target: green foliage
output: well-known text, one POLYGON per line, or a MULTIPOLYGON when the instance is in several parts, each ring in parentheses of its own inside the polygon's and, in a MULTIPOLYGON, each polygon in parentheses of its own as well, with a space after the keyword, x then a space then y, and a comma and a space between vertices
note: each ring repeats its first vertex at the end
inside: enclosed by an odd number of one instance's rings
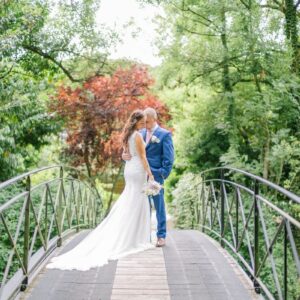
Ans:
POLYGON ((195 228, 197 225, 197 220, 195 207, 197 202, 199 202, 199 189, 201 185, 202 180, 200 175, 196 175, 191 173, 187 173, 180 177, 176 187, 172 193, 173 199, 172 205, 170 207, 174 216, 176 221, 175 226, 179 228, 195 228))
MULTIPOLYGON (((164 59, 162 65, 155 70, 157 81, 156 89, 159 95, 171 108, 173 118, 171 124, 174 128, 176 157, 174 170, 167 184, 167 197, 176 219, 176 226, 180 228, 197 228, 197 215, 194 210, 197 200, 198 173, 208 168, 225 165, 236 167, 261 176, 299 195, 300 171, 299 167, 300 119, 299 33, 299 8, 296 1, 282 1, 282 5, 277 1, 227 1, 219 0, 211 1, 174 1, 159 1, 165 7, 165 15, 157 18, 160 36, 157 44, 164 59)), ((292 205, 283 197, 267 189, 261 191, 268 199, 299 221, 299 205, 292 205)), ((282 270, 283 264, 282 260, 283 252, 282 243, 283 237, 279 236, 273 252, 281 286, 283 281, 282 270)), ((277 227, 278 214, 266 208, 264 212, 268 234, 273 236, 277 227)), ((262 269, 261 278, 277 298, 270 262, 267 260, 266 266, 262 269)), ((292 269, 289 273, 289 297, 297 300, 297 273, 292 269)), ((246 260, 250 259, 246 245, 241 245, 241 253, 246 260)), ((264 237, 260 231, 260 252, 265 253, 264 237)), ((244 198, 244 205, 248 210, 253 199, 249 196, 244 198)), ((299 230, 294 228, 296 244, 300 250, 299 230)), ((288 263, 290 268, 296 266, 288 249, 288 263)), ((249 231, 253 233, 253 222, 249 221, 249 231)), ((227 229, 226 238, 232 242, 232 237, 227 229)))
POLYGON ((299 192, 299 168, 297 161, 299 156, 297 146, 300 140, 300 103, 300 78, 291 67, 294 59, 289 40, 279 36, 278 32, 284 32, 284 11, 262 7, 259 1, 179 1, 163 1, 166 15, 157 19, 161 38, 157 43, 164 58, 163 64, 155 70, 157 81, 156 89, 160 97, 166 101, 173 115, 173 126, 175 130, 176 168, 185 171, 199 171, 220 165, 230 165, 250 171, 283 186, 287 187, 295 193, 299 192))
POLYGON ((84 1, 80 0, 71 2, 46 0, 35 0, 33 1, 2 1, 0 5, 0 167, 1 171, 0 181, 3 181, 36 165, 39 151, 43 145, 49 145, 50 135, 55 134, 62 130, 62 123, 47 111, 48 103, 61 80, 69 80, 75 83, 95 74, 100 74, 104 66, 108 48, 117 38, 114 32, 110 31, 96 21, 96 12, 99 5, 98 1, 84 1))
POLYGON ((0 154, 0 169, 1 167, 0 182, 13 176, 17 173, 26 170, 33 163, 39 149, 44 145, 48 144, 47 134, 57 132, 60 128, 59 123, 54 123, 49 115, 47 115, 45 106, 42 100, 36 98, 37 95, 33 95, 32 91, 35 91, 36 86, 32 85, 29 87, 24 86, 21 82, 18 86, 19 90, 16 89, 11 95, 6 95, 5 81, 3 85, 3 94, 0 93, 0 154), (32 88, 31 91, 26 90, 32 88))

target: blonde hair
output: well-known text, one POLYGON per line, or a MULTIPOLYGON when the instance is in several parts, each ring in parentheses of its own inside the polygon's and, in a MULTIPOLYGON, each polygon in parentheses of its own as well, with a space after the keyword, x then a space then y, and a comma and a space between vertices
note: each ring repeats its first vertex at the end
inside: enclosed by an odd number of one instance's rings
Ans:
POLYGON ((144 110, 144 114, 147 116, 150 116, 153 117, 156 121, 158 117, 157 114, 156 110, 150 107, 149 107, 144 110))

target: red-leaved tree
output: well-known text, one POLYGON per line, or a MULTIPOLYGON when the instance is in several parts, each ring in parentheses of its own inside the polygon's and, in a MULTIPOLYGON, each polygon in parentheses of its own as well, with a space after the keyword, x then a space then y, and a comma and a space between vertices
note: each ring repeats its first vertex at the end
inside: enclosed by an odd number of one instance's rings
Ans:
POLYGON ((146 67, 140 66, 134 66, 129 69, 119 69, 111 76, 99 76, 91 78, 82 84, 82 86, 75 89, 65 86, 60 87, 56 96, 51 100, 50 109, 64 119, 67 133, 67 145, 66 154, 71 159, 69 163, 76 167, 85 165, 89 177, 94 178, 100 173, 113 168, 118 170, 112 180, 113 184, 113 189, 121 170, 121 133, 124 125, 131 112, 136 109, 143 109, 149 106, 157 110, 159 117, 159 121, 163 124, 171 118, 167 108, 155 95, 151 94, 150 88, 154 80, 150 77, 146 67))

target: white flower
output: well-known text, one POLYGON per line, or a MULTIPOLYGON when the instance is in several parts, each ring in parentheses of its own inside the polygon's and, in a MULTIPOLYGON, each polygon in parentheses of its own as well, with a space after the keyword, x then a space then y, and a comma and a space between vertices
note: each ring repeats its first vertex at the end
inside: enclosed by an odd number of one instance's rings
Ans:
POLYGON ((143 192, 148 196, 154 196, 158 195, 160 191, 163 187, 161 184, 155 181, 149 181, 144 185, 143 192))
POLYGON ((151 141, 153 143, 159 143, 160 141, 160 140, 157 136, 153 135, 152 134, 151 141))

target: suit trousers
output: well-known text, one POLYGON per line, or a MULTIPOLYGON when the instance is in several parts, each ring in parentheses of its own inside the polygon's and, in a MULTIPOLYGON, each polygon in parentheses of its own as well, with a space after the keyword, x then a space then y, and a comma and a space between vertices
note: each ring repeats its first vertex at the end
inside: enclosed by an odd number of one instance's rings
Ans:
MULTIPOLYGON (((164 198, 164 190, 163 188, 159 191, 161 192, 157 195, 152 197, 153 199, 154 204, 156 212, 157 224, 157 232, 156 234, 158 238, 165 238, 166 236, 166 214, 164 198)), ((150 207, 150 212, 152 207, 151 202, 151 197, 149 197, 150 207)))

